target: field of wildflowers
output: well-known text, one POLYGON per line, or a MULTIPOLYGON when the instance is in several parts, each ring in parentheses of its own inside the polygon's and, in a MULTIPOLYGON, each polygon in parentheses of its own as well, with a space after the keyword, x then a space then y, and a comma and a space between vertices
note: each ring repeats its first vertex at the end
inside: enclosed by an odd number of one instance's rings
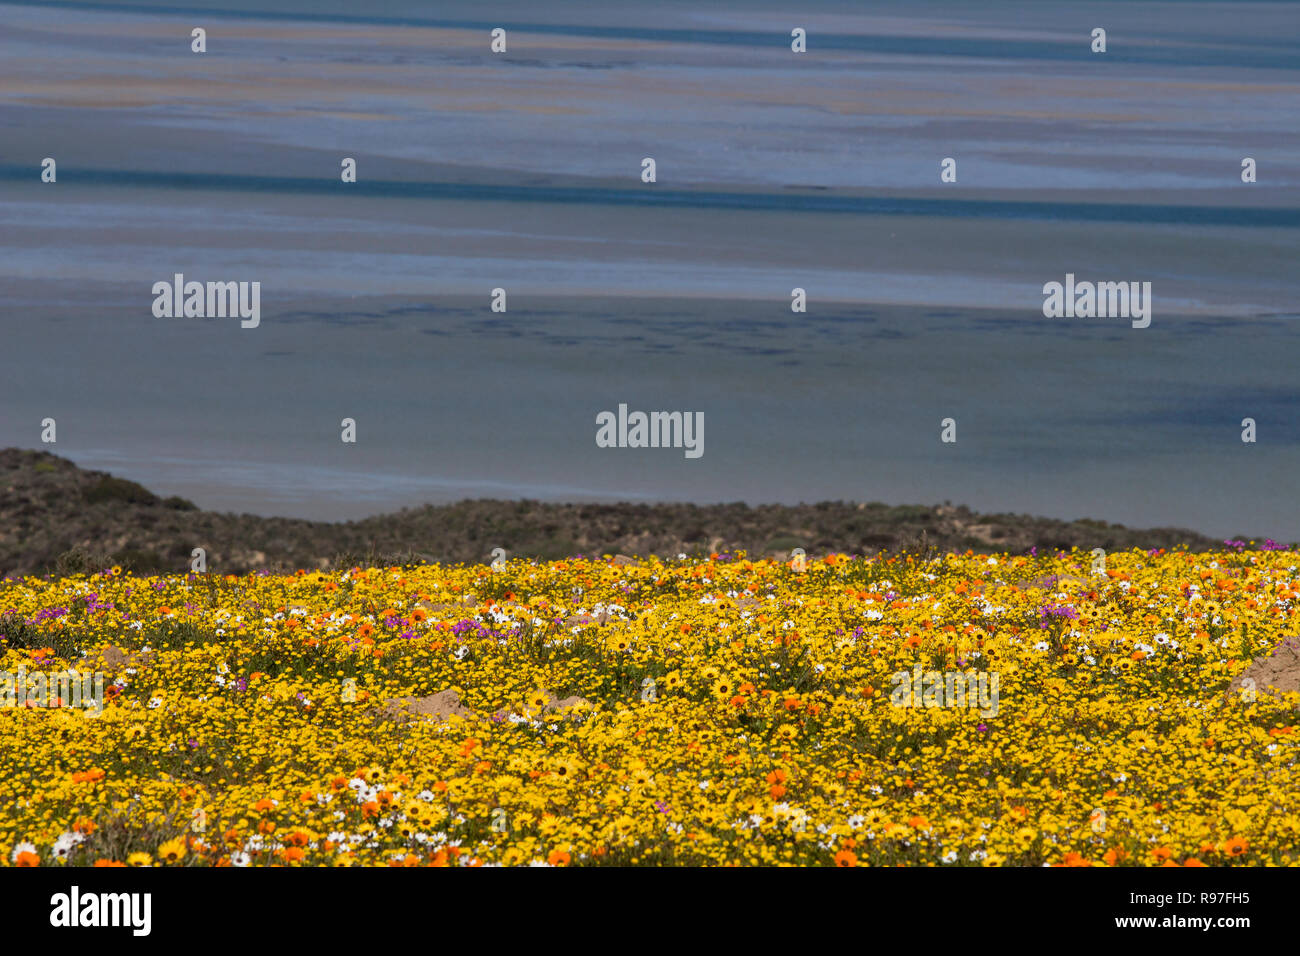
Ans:
POLYGON ((1212 553, 1134 551, 1109 555, 1105 572, 1095 574, 1085 551, 1036 556, 972 555, 808 558, 805 572, 779 562, 718 554, 709 559, 510 561, 503 567, 431 565, 321 573, 137 577, 114 570, 59 579, 29 577, 0 584, 0 672, 104 672, 103 712, 52 699, 42 707, 12 696, 0 710, 0 866, 115 865, 1094 865, 1293 865, 1300 861, 1297 694, 1241 693, 1231 681, 1293 632, 1300 593, 1294 552, 1238 548, 1212 553), (927 706, 925 693, 898 707, 898 676, 996 674, 997 706, 927 706))

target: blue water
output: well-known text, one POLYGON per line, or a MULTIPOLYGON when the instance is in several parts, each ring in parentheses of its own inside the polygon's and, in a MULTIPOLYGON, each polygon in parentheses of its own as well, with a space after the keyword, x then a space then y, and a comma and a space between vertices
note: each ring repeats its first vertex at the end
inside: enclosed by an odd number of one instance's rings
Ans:
POLYGON ((739 2, 701 10, 694 3, 453 3, 232 0, 225 4, 2 3, 0 16, 0 445, 38 446, 42 418, 58 419, 57 453, 216 509, 340 519, 461 497, 787 502, 833 499, 965 503, 973 508, 1300 539, 1293 476, 1299 467, 1297 257, 1300 252, 1300 58, 1296 6, 1270 3, 961 3, 739 2), (179 271, 189 279, 262 283, 262 325, 247 331, 229 319, 154 319, 151 286, 179 271), (1044 319, 1042 286, 1070 272, 1080 280, 1152 282, 1153 324, 1139 331, 1122 319, 1044 319), (705 454, 596 447, 596 414, 619 406, 705 413, 705 454), (510 30, 509 56, 487 52, 488 29, 510 30), (210 53, 189 53, 189 28, 207 26, 210 53), (789 53, 791 26, 809 28, 809 54, 789 53), (1108 53, 1087 51, 1092 26, 1108 28, 1108 53), (360 182, 339 182, 340 157, 357 158, 360 182), (659 182, 638 181, 643 156, 657 157, 659 182), (957 157, 959 182, 939 182, 939 161, 957 157), (58 158, 58 184, 39 182, 44 156, 58 158), (338 440, 343 417, 358 421, 356 445, 338 440), (939 442, 940 421, 957 419, 957 444, 939 442), (1240 182, 1244 156, 1258 160, 1259 182, 1240 182), (490 310, 492 289, 509 290, 509 312, 490 310), (1257 420, 1258 443, 1240 442, 1242 418, 1257 420), (807 290, 807 313, 790 311, 792 288, 807 290))
MULTIPOLYGON (((781 193, 721 192, 714 190, 633 189, 602 187, 519 186, 475 183, 384 181, 367 180, 354 184, 349 193, 361 198, 431 201, 506 202, 783 212, 984 219, 1290 228, 1300 227, 1300 208, 1126 203, 1042 202, 880 197, 781 193)), ((79 168, 63 177, 64 184, 102 187, 166 189, 281 195, 339 195, 338 184, 325 178, 244 176, 215 173, 180 173, 163 170, 114 170, 79 168)), ((0 180, 34 186, 30 167, 0 164, 0 180)))
MULTIPOLYGON (((592 10, 579 10, 562 23, 544 22, 528 17, 533 5, 503 5, 496 8, 497 18, 483 19, 484 4, 437 4, 445 8, 465 7, 466 15, 455 18, 422 15, 428 4, 416 1, 366 4, 372 9, 396 8, 395 14, 356 13, 354 4, 345 4, 340 12, 317 12, 323 4, 283 2, 244 4, 99 3, 46 0, 40 6, 65 9, 144 13, 167 16, 237 17, 241 19, 474 30, 485 34, 495 28, 542 35, 750 48, 754 50, 789 49, 789 30, 780 33, 738 29, 694 29, 644 25, 601 26, 584 19, 592 10)), ((835 30, 815 31, 810 45, 817 50, 896 55, 1066 62, 1087 62, 1095 59, 1087 43, 1039 40, 1018 42, 1004 39, 872 35, 835 30)), ((1170 48, 1157 43, 1134 43, 1120 38, 1105 54, 1113 62, 1194 68, 1198 67, 1300 70, 1300 52, 1293 36, 1253 36, 1247 49, 1201 48, 1170 48)), ((1073 2, 1055 4, 1063 18, 1074 20, 1084 9, 1105 5, 1073 2)), ((983 4, 990 18, 1001 14, 1014 23, 1019 4, 983 4)), ((808 9, 852 10, 851 4, 808 4, 788 15, 797 23, 808 9)), ((607 0, 600 5, 608 10, 651 11, 640 0, 611 3, 607 0)), ((1170 20, 1181 16, 1178 7, 1190 5, 1184 0, 1166 0, 1170 20)), ((895 3, 878 5, 877 10, 905 11, 920 6, 895 3)), ((1224 35, 1193 36, 1207 45, 1223 43, 1224 35)), ((1300 13, 1293 24, 1300 31, 1300 13)), ((1050 2, 1036 5, 1052 8, 1050 2)))

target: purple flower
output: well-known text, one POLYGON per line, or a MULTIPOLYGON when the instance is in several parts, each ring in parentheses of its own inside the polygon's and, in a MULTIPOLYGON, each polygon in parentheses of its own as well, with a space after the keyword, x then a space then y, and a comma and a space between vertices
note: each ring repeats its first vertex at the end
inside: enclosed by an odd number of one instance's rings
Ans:
POLYGON ((1053 620, 1077 620, 1079 615, 1073 608, 1063 605, 1045 605, 1039 608, 1040 622, 1040 628, 1047 628, 1053 620))
POLYGON ((987 725, 981 722, 977 727, 977 732, 986 732, 988 729, 987 725))

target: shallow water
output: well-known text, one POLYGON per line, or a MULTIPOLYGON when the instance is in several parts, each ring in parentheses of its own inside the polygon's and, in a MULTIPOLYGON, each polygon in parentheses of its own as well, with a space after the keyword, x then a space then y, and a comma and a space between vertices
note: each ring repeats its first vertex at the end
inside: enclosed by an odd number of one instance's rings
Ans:
POLYGON ((1295 381, 1300 178, 1295 119, 1300 65, 1282 4, 980 4, 807 4, 810 54, 789 54, 787 15, 765 3, 697 11, 681 6, 527 4, 497 9, 511 36, 509 57, 491 57, 480 6, 440 4, 436 21, 415 4, 275 4, 277 18, 141 12, 146 5, 0 5, 0 322, 0 444, 38 447, 41 418, 58 419, 58 453, 217 509, 341 519, 462 496, 676 500, 960 502, 978 508, 1300 538, 1291 476, 1300 460, 1295 381), (1042 285, 1070 272, 1082 279, 1152 281, 1155 311, 1149 329, 1116 319, 1044 319, 1042 285), (261 281, 261 326, 242 330, 237 319, 154 319, 151 286, 179 271, 191 279, 261 281), (629 408, 705 412, 705 453, 595 447, 597 412, 629 408), (1105 59, 1086 53, 1093 15, 1111 34, 1105 59), (357 156, 362 183, 338 182, 339 157, 357 156), (188 30, 204 22, 210 53, 188 53, 188 30), (938 183, 941 157, 958 157, 959 183, 938 183), (58 158, 59 183, 38 182, 41 157, 58 158), (1239 182, 1243 155, 1259 160, 1260 183, 1239 182), (658 158, 659 183, 639 183, 644 155, 658 158), (790 313, 792 287, 808 289, 808 314, 790 313), (359 443, 339 442, 341 418, 357 419, 359 443), (507 288, 509 312, 490 312, 489 291, 507 288), (939 443, 944 417, 957 419, 958 443, 939 443), (1258 444, 1239 441, 1245 416, 1258 421, 1258 444))

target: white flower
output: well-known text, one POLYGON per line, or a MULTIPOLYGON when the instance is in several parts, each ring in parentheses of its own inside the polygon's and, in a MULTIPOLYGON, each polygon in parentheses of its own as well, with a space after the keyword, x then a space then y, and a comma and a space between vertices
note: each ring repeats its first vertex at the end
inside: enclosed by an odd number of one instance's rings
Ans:
POLYGON ((235 851, 230 854, 230 862, 232 866, 243 868, 251 865, 251 857, 247 852, 241 851, 235 851))
POLYGON ((25 853, 37 854, 37 847, 32 842, 21 842, 14 847, 11 856, 11 862, 15 862, 20 854, 25 853))

